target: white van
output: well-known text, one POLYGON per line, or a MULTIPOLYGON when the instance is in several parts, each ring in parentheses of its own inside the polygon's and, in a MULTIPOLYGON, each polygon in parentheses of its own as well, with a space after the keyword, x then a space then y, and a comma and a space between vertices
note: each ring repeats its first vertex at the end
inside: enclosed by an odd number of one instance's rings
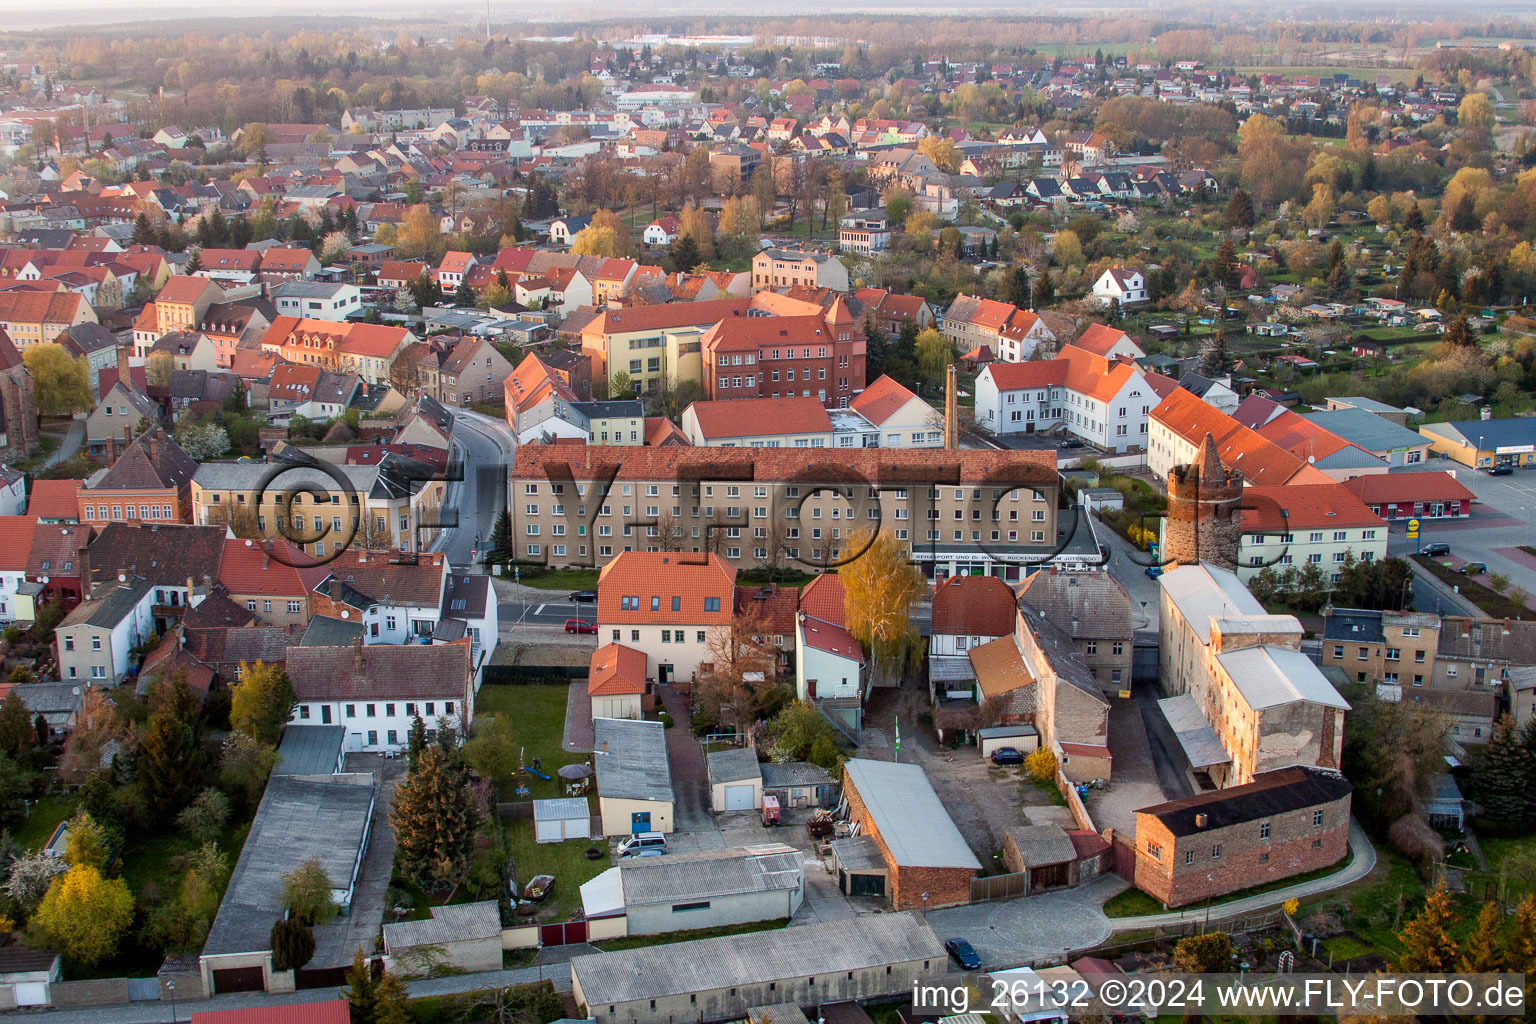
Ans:
POLYGON ((664 852, 667 846, 665 835, 659 832, 652 831, 637 833, 621 841, 618 847, 618 854, 622 857, 636 856, 645 851, 652 850, 664 852))

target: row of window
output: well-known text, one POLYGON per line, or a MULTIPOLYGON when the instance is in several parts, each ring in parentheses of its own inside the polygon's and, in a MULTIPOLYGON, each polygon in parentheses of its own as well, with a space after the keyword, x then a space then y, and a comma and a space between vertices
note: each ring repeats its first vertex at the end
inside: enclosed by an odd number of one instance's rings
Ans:
MULTIPOLYGON (((639 595, 621 595, 621 610, 628 611, 641 611, 641 601, 639 595)), ((721 608, 721 600, 719 596, 703 598, 703 610, 707 612, 718 612, 721 608)), ((662 597, 658 595, 652 595, 649 600, 649 611, 661 611, 662 597)), ((671 612, 681 611, 682 597, 674 594, 669 600, 671 612)))
POLYGON ((172 520, 171 504, 110 505, 110 515, 108 515, 109 505, 84 505, 85 517, 87 521, 119 521, 125 519, 164 520, 172 520))
MULTIPOLYGON (((1258 840, 1266 843, 1271 837, 1271 822, 1262 820, 1258 827, 1258 840)), ((1162 848, 1160 843, 1149 839, 1145 845, 1146 852, 1155 859, 1161 859, 1162 848)), ((1325 822, 1325 811, 1317 808, 1312 815, 1312 827, 1322 827, 1325 822)), ((1213 843, 1211 859, 1220 859, 1222 855, 1222 845, 1213 843)), ((1184 863, 1189 864, 1194 862, 1195 852, 1192 848, 1185 852, 1184 863)), ((1321 846, 1321 839, 1313 842, 1314 848, 1321 846)), ((1262 854, 1260 859, 1267 862, 1267 854, 1262 854)))
MULTIPOLYGON (((1274 543, 1290 544, 1295 542, 1295 536, 1292 532, 1273 536, 1274 543)), ((1311 543, 1320 543, 1324 541, 1325 531, 1310 531, 1306 542, 1311 543)), ((1345 542, 1349 540, 1349 532, 1345 530, 1337 530, 1332 532, 1332 541, 1337 542, 1345 542)), ((1270 542, 1270 536, 1263 534, 1251 534, 1252 543, 1259 545, 1270 542)), ((1374 529, 1366 529, 1361 531, 1360 540, 1375 540, 1377 531, 1374 529)))
MULTIPOLYGON (((807 485, 807 494, 830 498, 840 495, 853 502, 858 488, 850 486, 831 486, 807 485)), ((868 487, 866 497, 874 501, 886 495, 897 501, 908 500, 908 489, 868 487)), ((537 482, 523 482, 523 493, 527 496, 539 496, 541 486, 548 486, 550 494, 558 497, 565 494, 565 484, 556 482, 543 485, 537 482)), ((635 485, 623 482, 619 487, 620 496, 632 496, 634 487, 643 487, 644 497, 658 497, 662 485, 654 484, 635 485)), ((724 497, 741 497, 742 487, 736 484, 725 485, 703 484, 703 497, 714 497, 716 486, 723 486, 724 497)), ((982 501, 984 488, 969 488, 970 498, 966 498, 967 488, 953 488, 953 501, 982 501)), ((1017 501, 1023 488, 1013 488, 1005 492, 1002 488, 991 488, 990 499, 1017 501)), ((802 489, 800 485, 788 485, 783 488, 784 498, 800 498, 802 489)), ((752 486, 752 497, 769 498, 769 486, 752 486)), ((1047 500, 1043 491, 1030 489, 1030 500, 1041 504, 1047 500)), ((940 487, 928 487, 926 497, 930 500, 942 500, 940 487)), ((606 497, 613 491, 610 484, 596 484, 597 496, 606 497)), ((682 484, 671 484, 671 497, 681 497, 682 484)), ((588 485, 574 484, 577 496, 586 496, 588 485)), ((690 497, 700 497, 700 484, 690 485, 690 497)), ((563 505, 552 506, 552 514, 563 515, 563 505)), ((578 516, 583 513, 578 505, 578 516)))
MULTIPOLYGON (((420 705, 423 709, 424 718, 431 719, 437 715, 437 701, 427 701, 420 705)), ((343 718, 353 719, 358 717, 358 704, 348 703, 343 706, 343 718)), ((362 705, 364 711, 363 718, 377 718, 378 703, 366 703, 362 705)), ((320 705, 322 723, 330 724, 332 715, 330 704, 320 705)), ((405 717, 416 717, 418 705, 416 702, 404 702, 405 717)), ((311 719, 310 705, 302 704, 298 708, 298 716, 301 721, 311 719)), ((385 717, 395 717, 397 702, 387 702, 383 704, 385 717)), ((442 706, 444 715, 455 715, 455 701, 443 701, 442 706)))

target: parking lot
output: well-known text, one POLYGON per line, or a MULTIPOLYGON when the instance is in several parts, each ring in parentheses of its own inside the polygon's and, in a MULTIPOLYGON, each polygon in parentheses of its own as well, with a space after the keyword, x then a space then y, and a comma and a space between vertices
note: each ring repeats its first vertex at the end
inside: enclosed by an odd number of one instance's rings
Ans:
MULTIPOLYGON (((1491 573, 1501 573, 1509 577, 1512 586, 1536 595, 1536 558, 1519 550, 1521 546, 1536 546, 1536 470, 1518 469, 1509 476, 1491 476, 1437 458, 1427 463, 1394 471, 1403 473, 1456 471, 1456 479, 1475 494, 1477 501, 1469 518, 1444 520, 1420 519, 1422 541, 1449 543, 1452 555, 1438 558, 1457 566, 1466 561, 1484 561, 1491 573)), ((1413 553, 1418 545, 1406 538, 1406 520, 1392 522, 1388 554, 1401 557, 1413 553)), ((1488 577, 1478 577, 1486 585, 1488 577)))

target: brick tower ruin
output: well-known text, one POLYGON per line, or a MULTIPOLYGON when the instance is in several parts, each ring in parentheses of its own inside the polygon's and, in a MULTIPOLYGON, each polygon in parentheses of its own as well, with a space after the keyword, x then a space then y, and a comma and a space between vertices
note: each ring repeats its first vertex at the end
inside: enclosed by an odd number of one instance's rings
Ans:
POLYGON ((1226 568, 1234 568, 1237 560, 1243 481, 1241 474, 1222 465, 1212 435, 1207 432, 1195 463, 1173 467, 1168 476, 1169 509, 1164 525, 1162 554, 1167 568, 1204 561, 1226 568))

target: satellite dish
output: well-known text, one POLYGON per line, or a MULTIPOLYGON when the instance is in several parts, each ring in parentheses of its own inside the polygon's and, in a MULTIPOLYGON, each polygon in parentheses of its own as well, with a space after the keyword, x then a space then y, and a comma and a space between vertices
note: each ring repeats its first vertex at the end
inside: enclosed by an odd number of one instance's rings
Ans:
POLYGON ((252 547, 253 543, 251 539, 247 539, 244 543, 247 548, 252 547))
POLYGON ((350 618, 350 610, 342 610, 341 615, 342 619, 346 619, 350 618))
POLYGON ((73 696, 81 696, 81 689, 78 687, 73 687, 71 691, 73 696))
POLYGON ((50 582, 50 577, 46 575, 39 577, 39 582, 45 585, 50 582))
POLYGON ((124 573, 118 573, 118 581, 121 583, 126 582, 128 576, 124 573))

